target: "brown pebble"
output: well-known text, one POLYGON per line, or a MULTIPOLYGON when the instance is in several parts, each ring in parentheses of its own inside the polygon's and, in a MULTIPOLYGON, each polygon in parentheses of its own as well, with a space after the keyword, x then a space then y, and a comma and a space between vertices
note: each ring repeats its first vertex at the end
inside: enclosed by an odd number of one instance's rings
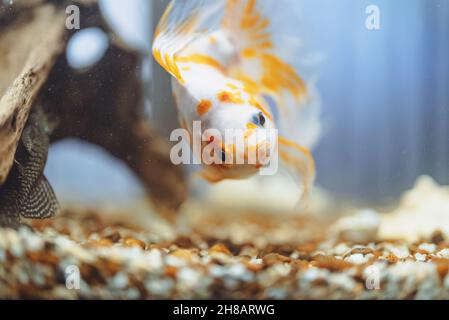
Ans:
POLYGON ((172 255, 179 258, 186 260, 191 260, 193 257, 193 255, 191 251, 186 249, 179 249, 175 251, 170 254, 172 255))
POLYGON ((449 260, 441 258, 433 257, 431 260, 432 262, 436 264, 437 270, 437 271, 439 274, 441 279, 444 279, 448 273, 449 271, 449 260))
POLYGON ((268 265, 271 265, 279 263, 286 263, 291 261, 292 260, 288 257, 275 253, 269 253, 263 257, 263 262, 268 265))
POLYGON ((431 242, 438 245, 439 244, 445 241, 445 239, 444 235, 441 230, 436 230, 436 231, 432 233, 431 238, 431 242))
POLYGON ((332 256, 316 255, 310 263, 310 265, 320 268, 327 269, 331 271, 340 271, 349 268, 353 266, 353 264, 349 263, 349 262, 337 259, 332 256))
POLYGON ((34 220, 32 223, 33 228, 39 231, 42 231, 53 226, 53 220, 49 219, 43 219, 41 220, 34 220))
POLYGON ((101 258, 96 261, 96 267, 104 272, 109 276, 115 276, 119 271, 123 269, 123 266, 119 263, 108 259, 102 258, 101 258))
POLYGON ((223 253, 227 255, 231 255, 231 254, 230 250, 223 244, 219 243, 217 244, 216 244, 209 249, 209 252, 216 252, 223 253))
POLYGON ((395 255, 392 253, 390 253, 385 257, 389 263, 394 263, 398 262, 399 258, 395 255))
POLYGON ((110 240, 114 243, 118 242, 121 238, 121 236, 119 232, 117 231, 115 231, 110 234, 104 237, 110 240))
POLYGON ((294 259, 296 260, 292 260, 292 265, 298 270, 304 270, 309 268, 309 261, 303 260, 294 259))
POLYGON ((269 245, 265 248, 264 252, 268 254, 269 253, 276 253, 285 256, 289 256, 297 249, 295 246, 291 245, 269 245))
POLYGON ((61 234, 66 235, 70 235, 71 233, 70 228, 67 226, 63 226, 58 230, 61 234))
POLYGON ((46 264, 54 266, 58 265, 59 261, 59 257, 54 254, 55 253, 49 252, 27 252, 26 255, 28 259, 34 262, 46 264))
POLYGON ((263 269, 263 264, 256 264, 249 262, 245 262, 244 264, 247 269, 253 272, 257 272, 263 269))
POLYGON ((172 266, 168 266, 165 268, 165 272, 164 272, 166 276, 174 278, 176 277, 178 269, 176 267, 172 266))
POLYGON ((306 243, 304 244, 298 245, 296 248, 297 251, 304 253, 311 253, 316 250, 317 244, 313 243, 306 243))
POLYGON ((88 242, 88 245, 94 247, 111 247, 113 244, 111 240, 106 238, 101 238, 103 239, 96 240, 92 240, 88 242))
POLYGON ((124 245, 127 247, 139 247, 144 250, 145 250, 146 246, 145 242, 142 241, 138 239, 132 238, 126 238, 124 241, 124 245))
POLYGON ((180 237, 178 237, 174 242, 178 247, 183 248, 191 248, 195 247, 195 245, 193 241, 190 237, 182 236, 180 237))

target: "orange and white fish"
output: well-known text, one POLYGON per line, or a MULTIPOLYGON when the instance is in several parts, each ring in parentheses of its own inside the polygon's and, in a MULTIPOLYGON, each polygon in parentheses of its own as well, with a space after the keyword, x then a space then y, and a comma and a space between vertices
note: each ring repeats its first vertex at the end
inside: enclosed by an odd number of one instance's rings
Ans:
MULTIPOLYGON (((274 139, 266 139, 265 144, 270 147, 275 146, 282 164, 293 171, 302 182, 305 195, 315 179, 315 162, 309 150, 318 138, 320 130, 318 99, 312 87, 298 73, 302 65, 302 41, 298 34, 299 9, 295 0, 172 0, 168 6, 158 25, 153 42, 153 54, 155 59, 172 77, 172 86, 181 126, 192 134, 192 122, 201 121, 202 130, 215 129, 224 135, 226 129, 240 129, 250 148, 257 149, 261 147, 256 140, 250 138, 255 132, 279 128, 280 135, 274 139)), ((262 165, 257 162, 253 165, 229 164, 212 164, 204 167, 203 176, 212 183, 226 179, 240 179, 257 173, 262 165)), ((235 149, 235 145, 222 145, 221 157, 224 161, 235 149)), ((212 138, 202 146, 216 141, 212 138)), ((265 157, 274 156, 266 151, 265 157)))

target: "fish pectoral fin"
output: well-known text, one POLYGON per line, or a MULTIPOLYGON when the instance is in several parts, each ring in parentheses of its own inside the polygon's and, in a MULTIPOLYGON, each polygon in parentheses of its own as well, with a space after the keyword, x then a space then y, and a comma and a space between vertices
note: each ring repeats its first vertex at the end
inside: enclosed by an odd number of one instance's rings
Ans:
POLYGON ((281 136, 279 138, 279 155, 284 165, 294 177, 296 181, 301 180, 301 184, 304 190, 300 200, 306 200, 309 195, 310 189, 315 179, 315 162, 309 149, 298 144, 281 136))
POLYGON ((57 213, 60 209, 59 203, 53 189, 48 181, 45 176, 43 176, 37 183, 28 196, 25 201, 21 204, 20 211, 21 216, 32 219, 44 219, 52 217, 57 213))

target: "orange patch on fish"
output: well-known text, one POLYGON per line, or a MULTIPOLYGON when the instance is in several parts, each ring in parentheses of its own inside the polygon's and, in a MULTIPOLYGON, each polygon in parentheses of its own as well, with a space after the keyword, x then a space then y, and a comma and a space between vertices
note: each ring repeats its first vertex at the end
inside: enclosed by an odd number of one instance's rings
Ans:
POLYGON ((202 116, 208 112, 212 106, 212 102, 209 100, 201 100, 198 105, 197 108, 197 112, 199 116, 202 116))
POLYGON ((249 130, 254 130, 258 128, 259 127, 255 124, 250 122, 248 124, 247 122, 246 128, 249 130))
POLYGON ((163 57, 161 53, 158 49, 154 48, 153 49, 153 55, 156 61, 165 69, 169 72, 182 84, 185 84, 178 66, 176 62, 171 55, 167 54, 163 57))
POLYGON ((209 42, 212 44, 216 44, 217 42, 217 41, 216 37, 212 36, 209 37, 209 42))
POLYGON ((240 71, 239 71, 233 75, 234 78, 242 83, 246 92, 251 95, 259 93, 261 91, 259 90, 260 86, 257 83, 248 76, 247 76, 240 71))
POLYGON ((208 65, 209 66, 224 72, 225 68, 218 61, 213 58, 206 55, 196 54, 192 54, 188 56, 185 56, 177 57, 177 61, 183 63, 192 63, 208 65))
POLYGON ((247 123, 246 125, 246 129, 247 129, 244 133, 244 138, 245 140, 248 139, 249 135, 250 137, 258 127, 256 124, 252 123, 247 123))
POLYGON ((238 90, 239 88, 238 86, 232 83, 229 83, 225 85, 232 90, 238 90))
POLYGON ((252 57, 256 56, 256 51, 252 48, 247 48, 243 50, 242 51, 242 56, 246 58, 254 58, 252 57))
POLYGON ((235 92, 223 91, 218 93, 217 97, 220 102, 226 103, 239 104, 243 104, 244 102, 239 92, 235 92))

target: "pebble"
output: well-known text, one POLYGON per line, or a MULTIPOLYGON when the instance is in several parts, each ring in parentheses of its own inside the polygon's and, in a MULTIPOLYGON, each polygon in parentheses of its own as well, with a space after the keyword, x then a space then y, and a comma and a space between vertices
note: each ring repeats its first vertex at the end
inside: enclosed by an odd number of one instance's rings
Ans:
POLYGON ((187 265, 187 263, 185 260, 172 255, 168 255, 165 260, 166 264, 169 266, 177 267, 179 268, 183 267, 187 265))
POLYGON ((331 228, 331 232, 338 238, 349 242, 360 243, 367 243, 376 239, 377 234, 380 224, 380 219, 379 215, 376 211, 369 209, 365 209, 357 212, 354 215, 346 216, 337 220, 331 228))
MULTIPOLYGON (((65 234, 60 234, 56 226, 50 231, 51 224, 41 231, 33 232, 28 229, 16 231, 0 231, 0 283, 8 284, 0 287, 0 298, 13 298, 11 291, 20 296, 20 288, 26 288, 33 284, 41 289, 32 293, 37 298, 53 297, 57 299, 150 299, 154 298, 175 299, 202 299, 212 297, 238 299, 256 297, 262 299, 320 298, 333 299, 434 298, 449 299, 449 274, 447 266, 449 258, 449 249, 442 239, 438 244, 426 243, 408 244, 404 242, 382 241, 359 244, 343 241, 332 243, 326 239, 312 242, 288 242, 302 229, 276 236, 274 242, 269 242, 264 232, 258 232, 252 242, 249 233, 239 242, 223 233, 221 238, 197 235, 193 239, 186 238, 182 245, 174 240, 163 242, 150 242, 155 236, 120 227, 120 234, 114 232, 114 227, 104 228, 96 222, 94 231, 83 230, 84 226, 73 220, 58 217, 54 221, 62 226, 65 234), (80 290, 67 290, 64 285, 67 267, 80 271, 80 290), (363 282, 369 275, 373 267, 380 277, 381 290, 367 290, 363 282), (88 246, 94 241, 96 245, 88 246)), ((239 233, 241 229, 235 227, 232 232, 239 233)))
POLYGON ((410 253, 410 252, 407 246, 403 245, 395 246, 397 245, 389 245, 387 250, 396 256, 397 258, 402 259, 409 257, 410 253))
POLYGON ((434 253, 436 251, 437 247, 437 245, 433 243, 423 243, 418 246, 418 249, 426 251, 429 253, 434 253))
POLYGON ((368 262, 369 260, 373 255, 368 255, 370 254, 364 255, 360 253, 356 253, 358 254, 354 254, 350 255, 344 259, 347 262, 359 265, 363 264, 368 262))
POLYGON ((135 247, 140 248, 143 250, 145 250, 146 246, 145 242, 142 241, 138 239, 130 238, 126 238, 124 241, 125 246, 130 247, 135 247))
POLYGON ((253 277, 253 275, 243 264, 239 263, 234 263, 229 269, 227 274, 232 277, 239 280, 245 281, 247 282, 252 281, 253 277))
POLYGON ((441 250, 436 254, 437 256, 442 258, 449 259, 449 250, 448 248, 444 248, 446 249, 441 250))
POLYGON ((417 253, 415 253, 415 258, 417 261, 421 261, 422 262, 426 261, 427 257, 425 254, 417 253))
POLYGON ((209 251, 211 252, 215 252, 222 253, 227 255, 231 255, 231 253, 227 247, 225 245, 221 244, 216 244, 210 248, 209 251))
POLYGON ((125 273, 121 272, 119 272, 112 278, 110 282, 112 287, 118 289, 122 289, 126 288, 129 284, 129 280, 127 275, 125 273))
POLYGON ((197 271, 193 269, 189 268, 183 268, 177 273, 177 277, 180 283, 188 289, 194 288, 197 285, 201 278, 201 274, 197 271))
POLYGON ((148 265, 151 269, 156 270, 161 269, 163 266, 163 262, 162 255, 160 251, 156 249, 151 249, 147 257, 148 265))
POLYGON ((146 290, 150 293, 153 294, 158 297, 169 297, 172 289, 173 289, 174 285, 174 283, 172 279, 168 278, 165 278, 161 279, 151 279, 147 281, 146 280, 145 286, 146 290))

